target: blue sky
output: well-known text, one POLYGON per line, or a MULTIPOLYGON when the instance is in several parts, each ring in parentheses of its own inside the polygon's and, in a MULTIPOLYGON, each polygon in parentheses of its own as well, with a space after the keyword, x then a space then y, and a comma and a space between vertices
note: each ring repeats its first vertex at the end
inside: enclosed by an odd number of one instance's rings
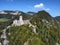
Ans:
POLYGON ((51 14, 51 15, 55 17, 56 16, 60 16, 60 0, 0 0, 0 11, 3 10, 19 10, 24 12, 33 11, 31 12, 36 12, 41 10, 45 10, 51 14))

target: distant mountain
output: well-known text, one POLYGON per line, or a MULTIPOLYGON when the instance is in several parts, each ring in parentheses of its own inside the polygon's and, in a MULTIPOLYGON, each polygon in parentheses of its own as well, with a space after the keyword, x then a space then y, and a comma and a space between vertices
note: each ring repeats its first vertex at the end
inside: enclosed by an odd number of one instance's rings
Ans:
POLYGON ((4 12, 11 13, 11 12, 15 13, 17 11, 7 10, 3 10, 4 12))
POLYGON ((29 19, 33 16, 32 15, 22 12, 21 11, 21 15, 23 16, 23 19, 29 19))
POLYGON ((23 19, 30 19, 30 18, 32 15, 25 13, 21 11, 15 11, 5 10, 1 12, 0 10, 0 18, 8 18, 12 19, 13 16, 14 19, 19 18, 20 15, 24 16, 23 17, 23 19), (6 13, 8 14, 5 14, 6 13))
POLYGON ((58 16, 53 18, 57 19, 56 20, 60 22, 60 16, 58 16))
POLYGON ((37 13, 33 12, 27 12, 27 14, 31 15, 35 15, 37 13))

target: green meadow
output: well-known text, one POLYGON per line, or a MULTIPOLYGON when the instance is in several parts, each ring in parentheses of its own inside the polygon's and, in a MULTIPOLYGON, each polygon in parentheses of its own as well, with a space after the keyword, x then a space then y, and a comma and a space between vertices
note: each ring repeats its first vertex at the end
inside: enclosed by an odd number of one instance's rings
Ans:
POLYGON ((0 18, 0 22, 5 22, 10 20, 11 19, 4 18, 0 18))

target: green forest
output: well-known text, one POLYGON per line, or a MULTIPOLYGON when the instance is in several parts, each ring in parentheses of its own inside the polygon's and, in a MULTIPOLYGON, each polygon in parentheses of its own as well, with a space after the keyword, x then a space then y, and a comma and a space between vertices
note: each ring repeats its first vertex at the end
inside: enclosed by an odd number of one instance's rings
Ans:
MULTIPOLYGON (((36 33, 33 32, 33 29, 32 26, 31 27, 29 27, 29 24, 25 24, 20 26, 13 26, 13 27, 11 27, 10 28, 6 30, 7 39, 9 41, 9 44, 8 45, 56 45, 56 43, 60 43, 60 23, 57 23, 57 21, 49 13, 45 11, 40 11, 32 16, 30 16, 30 17, 29 16, 26 16, 26 17, 29 17, 29 19, 32 25, 34 25, 35 26, 36 25, 36 33)), ((0 32, 1 32, 2 29, 3 29, 12 23, 12 22, 11 20, 2 23, 0 22, 0 32)), ((3 42, 3 40, 0 39, 0 42, 3 42)), ((2 34, 0 33, 0 35, 2 34)), ((25 16, 25 15, 24 16, 25 16)), ((25 19, 25 18, 24 18, 25 19)))

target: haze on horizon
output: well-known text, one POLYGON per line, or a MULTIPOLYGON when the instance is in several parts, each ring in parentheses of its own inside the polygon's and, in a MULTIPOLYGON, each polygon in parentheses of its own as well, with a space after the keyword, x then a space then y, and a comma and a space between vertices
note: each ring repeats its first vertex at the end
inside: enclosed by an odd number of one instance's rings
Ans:
POLYGON ((60 5, 60 0, 0 0, 0 11, 3 10, 19 10, 24 12, 33 11, 31 12, 36 12, 42 10, 44 10, 50 13, 53 17, 58 16, 60 16, 60 7, 59 3, 60 5))

